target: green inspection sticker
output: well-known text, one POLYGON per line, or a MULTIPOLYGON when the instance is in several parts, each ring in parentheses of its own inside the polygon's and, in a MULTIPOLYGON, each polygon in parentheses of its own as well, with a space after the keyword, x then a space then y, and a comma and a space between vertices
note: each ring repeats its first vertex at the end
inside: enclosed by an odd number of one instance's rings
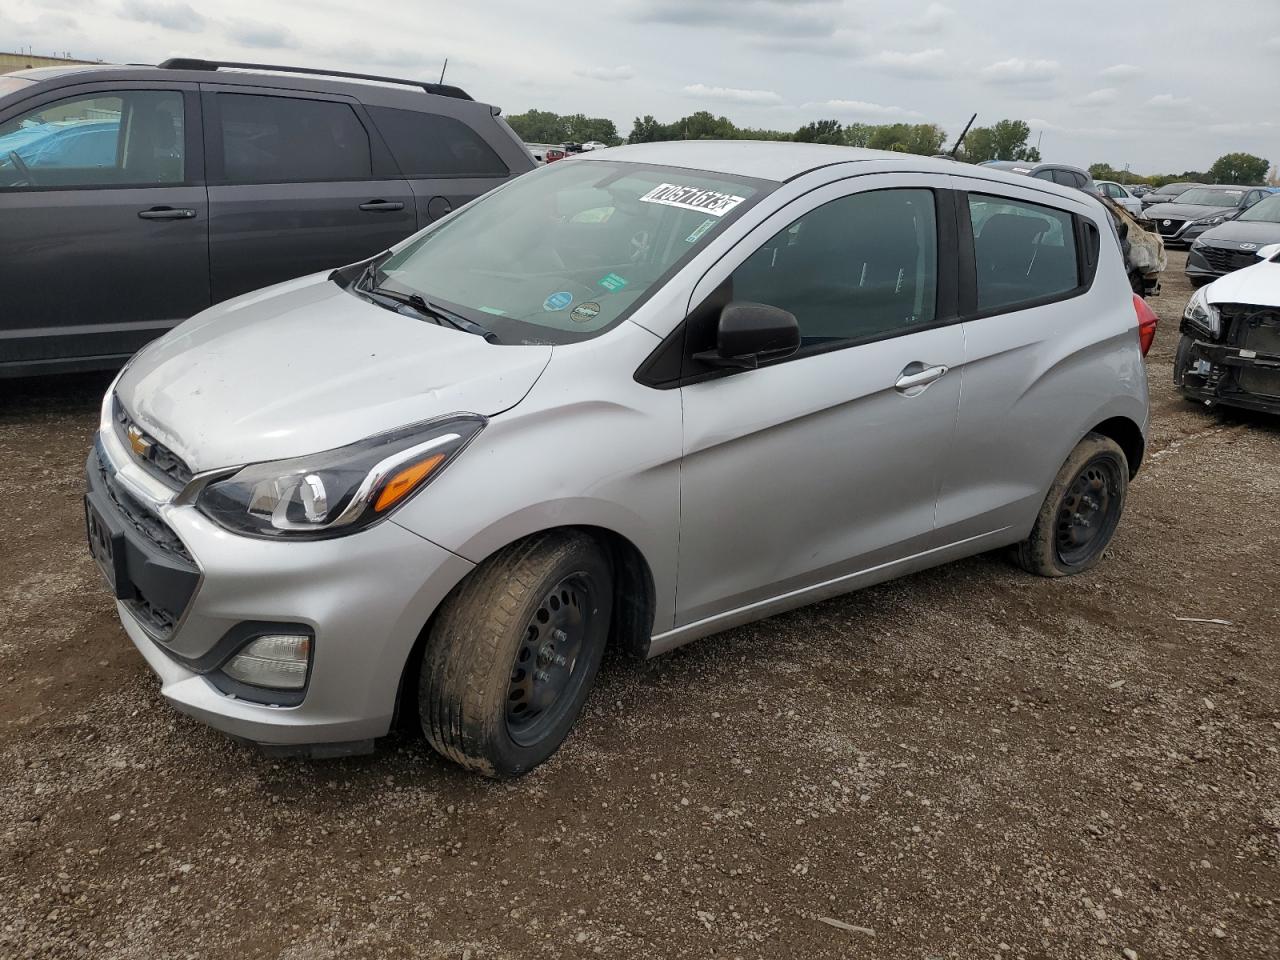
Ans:
POLYGON ((612 272, 598 281, 599 285, 612 292, 620 290, 628 284, 627 280, 612 272))
POLYGON ((686 238, 686 243, 694 243, 709 231, 718 222, 713 218, 708 218, 686 238))
POLYGON ((495 307, 481 306, 478 309, 483 312, 493 315, 502 316, 506 316, 506 311, 495 307))

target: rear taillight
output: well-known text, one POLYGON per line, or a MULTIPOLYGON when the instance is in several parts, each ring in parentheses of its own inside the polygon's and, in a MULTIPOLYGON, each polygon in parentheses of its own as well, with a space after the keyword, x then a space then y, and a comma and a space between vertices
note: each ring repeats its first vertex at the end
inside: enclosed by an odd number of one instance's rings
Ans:
POLYGON ((1138 320, 1138 327, 1141 352, 1144 357, 1148 354, 1154 340, 1159 320, 1158 316, 1146 302, 1146 301, 1135 293, 1132 298, 1134 307, 1138 320))

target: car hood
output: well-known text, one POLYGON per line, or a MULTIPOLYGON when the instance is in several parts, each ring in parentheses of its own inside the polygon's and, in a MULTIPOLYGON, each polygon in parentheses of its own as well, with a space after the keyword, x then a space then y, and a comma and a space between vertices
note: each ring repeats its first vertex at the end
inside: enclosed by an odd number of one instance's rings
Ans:
POLYGON ((1170 219, 1193 220, 1235 211, 1235 207, 1224 207, 1171 203, 1161 203, 1147 207, 1144 212, 1145 216, 1153 220, 1170 219))
POLYGON ((1280 263, 1260 260, 1257 264, 1236 271, 1218 279, 1205 288, 1208 301, 1213 304, 1226 303, 1238 303, 1280 308, 1280 263))
POLYGON ((1244 221, 1236 220, 1226 222, 1207 231, 1200 238, 1202 242, 1231 246, 1240 243, 1254 243, 1259 247, 1274 243, 1280 243, 1280 223, 1261 221, 1244 221))
POLYGON ((188 320, 139 353, 120 378, 116 391, 125 409, 144 430, 183 459, 194 472, 252 462, 292 457, 338 447, 383 431, 459 411, 491 416, 518 404, 550 362, 550 345, 493 345, 478 336, 386 310, 344 291, 321 274, 265 289, 221 304, 188 320))

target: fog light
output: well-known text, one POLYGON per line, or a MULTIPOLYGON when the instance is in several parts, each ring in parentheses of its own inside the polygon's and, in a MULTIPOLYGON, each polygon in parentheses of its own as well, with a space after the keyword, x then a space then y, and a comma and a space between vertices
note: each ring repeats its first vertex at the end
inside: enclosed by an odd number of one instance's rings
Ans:
POLYGON ((225 675, 237 681, 254 686, 285 690, 300 690, 306 685, 311 643, 311 637, 292 635, 269 635, 255 639, 221 668, 225 675))

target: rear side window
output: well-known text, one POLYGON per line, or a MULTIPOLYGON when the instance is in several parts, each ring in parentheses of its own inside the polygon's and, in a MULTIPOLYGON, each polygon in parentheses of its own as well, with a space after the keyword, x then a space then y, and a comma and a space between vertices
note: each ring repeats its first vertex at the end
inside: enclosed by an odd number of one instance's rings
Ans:
POLYGON ((1005 198, 972 194, 968 198, 975 248, 978 310, 1014 307, 1019 304, 1065 293, 1081 285, 1072 214, 1049 207, 1005 198))
POLYGON ((937 245, 935 203, 932 191, 920 189, 890 189, 853 194, 830 202, 802 216, 763 245, 736 269, 732 277, 733 298, 777 306, 796 315, 804 346, 847 341, 866 341, 904 333, 934 322, 937 281, 937 245))
POLYGON ((232 183, 362 180, 373 177, 369 136, 351 106, 341 102, 243 94, 218 94, 225 180, 232 183))
POLYGON ((475 131, 462 121, 446 116, 394 108, 369 106, 368 111, 387 142, 403 174, 408 177, 507 177, 510 171, 492 147, 475 131))

